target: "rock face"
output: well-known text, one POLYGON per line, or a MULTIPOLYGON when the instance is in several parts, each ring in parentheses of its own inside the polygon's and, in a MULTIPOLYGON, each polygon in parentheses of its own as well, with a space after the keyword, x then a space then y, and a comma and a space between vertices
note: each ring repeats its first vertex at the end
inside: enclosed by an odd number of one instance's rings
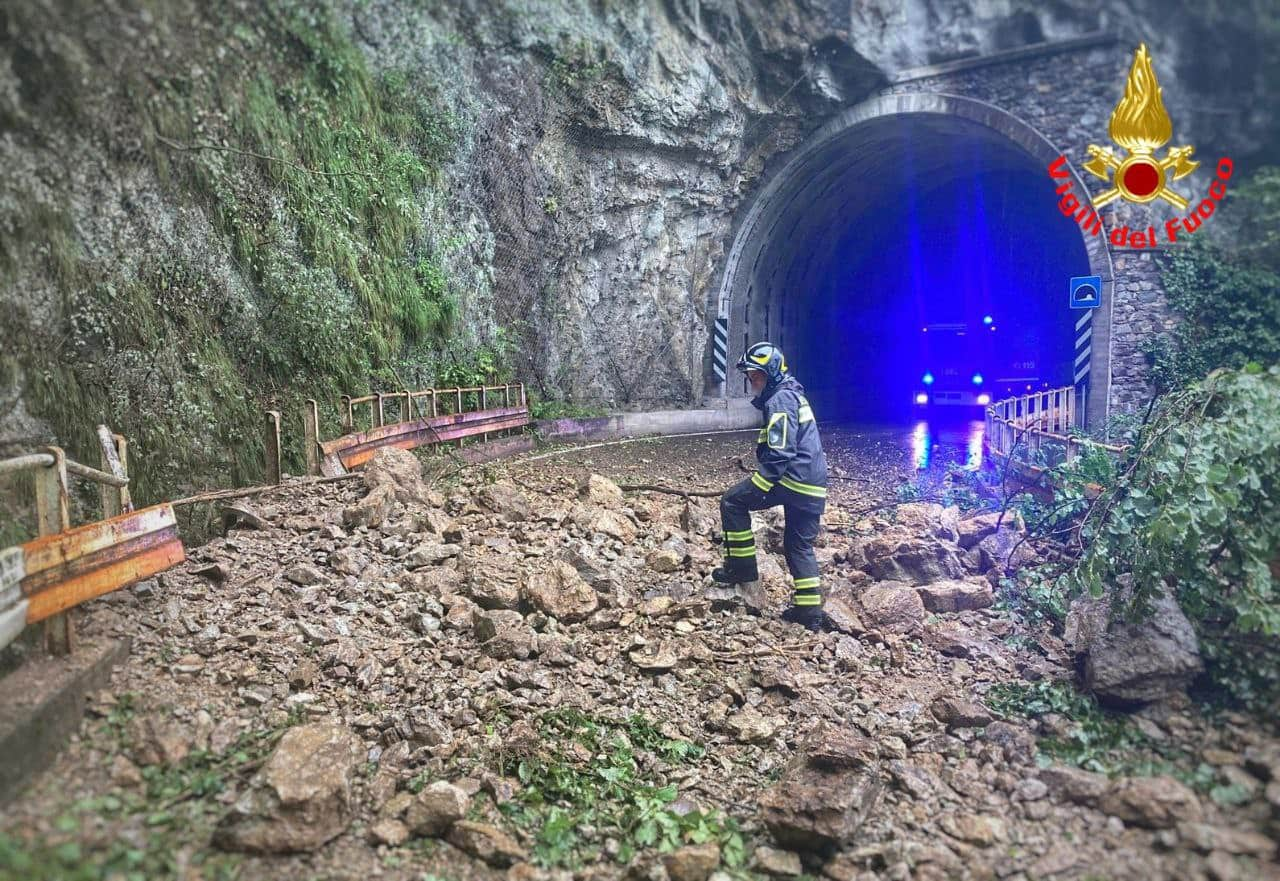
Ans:
POLYGON ((1128 704, 1155 701, 1180 693, 1203 669, 1198 642, 1191 624, 1171 596, 1165 593, 1155 601, 1150 618, 1133 624, 1120 620, 1106 624, 1110 600, 1106 597, 1077 603, 1068 619, 1067 638, 1073 649, 1085 652, 1084 671, 1085 684, 1103 700, 1128 704))
POLYGON ((350 730, 337 724, 320 723, 296 727, 287 731, 252 785, 216 827, 214 843, 226 850, 266 853, 304 852, 316 849, 345 830, 352 817, 351 789, 353 771, 361 758, 363 744, 350 730))

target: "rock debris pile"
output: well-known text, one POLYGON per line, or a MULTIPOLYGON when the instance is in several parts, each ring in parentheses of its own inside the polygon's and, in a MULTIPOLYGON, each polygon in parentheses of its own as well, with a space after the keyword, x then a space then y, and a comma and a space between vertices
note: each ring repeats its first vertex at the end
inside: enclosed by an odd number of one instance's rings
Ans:
MULTIPOLYGON (((384 449, 356 482, 287 489, 228 521, 232 528, 154 586, 93 605, 86 628, 133 637, 133 657, 95 704, 86 731, 3 826, 58 837, 50 822, 71 798, 123 793, 150 799, 155 779, 193 764, 227 770, 208 791, 178 797, 205 805, 170 842, 186 862, 235 853, 242 877, 616 877, 702 881, 744 871, 760 876, 818 875, 838 881, 977 879, 1254 879, 1276 877, 1276 817, 1280 809, 1280 745, 1237 718, 1211 729, 1175 700, 1149 705, 1140 723, 1153 737, 1185 745, 1212 776, 1236 783, 1248 796, 1224 805, 1168 776, 1110 777, 1049 760, 1038 744, 1064 731, 1062 717, 1003 718, 984 697, 994 685, 1071 677, 1077 648, 1047 632, 1030 632, 997 606, 1002 572, 1036 559, 1016 520, 914 503, 857 520, 838 504, 829 509, 820 545, 832 631, 816 635, 776 620, 790 589, 781 561, 781 515, 756 516, 762 578, 755 591, 712 589, 706 576, 718 561, 715 501, 654 494, 625 496, 611 480, 576 466, 503 464, 449 486, 427 486, 413 454, 384 449), (555 828, 556 807, 573 803, 571 786, 594 774, 602 794, 568 831, 555 828), (710 830, 648 840, 645 821, 661 817, 654 829, 710 830), (610 813, 612 797, 636 799, 610 813)), ((144 812, 125 811, 74 830, 82 845, 149 836, 144 812)), ((1091 661, 1110 670, 1105 651, 1091 661)))

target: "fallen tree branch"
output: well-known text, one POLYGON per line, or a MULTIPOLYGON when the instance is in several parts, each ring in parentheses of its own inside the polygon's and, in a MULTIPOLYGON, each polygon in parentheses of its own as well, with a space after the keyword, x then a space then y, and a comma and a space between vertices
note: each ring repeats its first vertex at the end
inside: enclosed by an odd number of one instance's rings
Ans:
POLYGON ((684 490, 657 485, 639 484, 618 485, 621 490, 631 492, 654 492, 675 495, 687 498, 693 497, 706 498, 713 498, 722 496, 725 491, 700 491, 684 490))
POLYGON ((256 495, 278 490, 282 490, 354 479, 362 476, 359 471, 335 476, 295 480, 287 483, 236 489, 217 490, 169 502, 173 507, 256 495))

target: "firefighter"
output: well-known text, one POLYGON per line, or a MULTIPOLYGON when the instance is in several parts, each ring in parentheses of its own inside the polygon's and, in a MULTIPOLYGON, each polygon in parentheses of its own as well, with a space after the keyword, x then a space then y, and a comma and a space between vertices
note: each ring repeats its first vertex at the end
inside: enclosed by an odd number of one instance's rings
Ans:
POLYGON ((817 632, 824 624, 819 568, 812 545, 818 534, 827 491, 826 461, 814 415, 800 383, 789 374, 782 351, 767 341, 753 344, 735 365, 746 375, 756 395, 751 403, 765 414, 765 424, 758 434, 756 453, 759 468, 747 479, 729 489, 721 498, 721 513, 724 542, 724 565, 712 573, 713 580, 730 585, 759 579, 750 512, 782 505, 785 513, 784 553, 793 581, 792 602, 782 618, 817 632))

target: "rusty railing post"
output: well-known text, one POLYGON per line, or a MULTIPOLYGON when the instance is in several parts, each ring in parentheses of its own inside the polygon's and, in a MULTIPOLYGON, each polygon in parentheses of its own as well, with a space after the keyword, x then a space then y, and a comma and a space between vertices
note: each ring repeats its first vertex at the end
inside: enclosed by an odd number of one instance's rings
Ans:
MULTIPOLYGON (((55 458, 53 465, 36 469, 37 526, 40 536, 52 535, 67 531, 70 527, 65 453, 60 447, 49 447, 45 450, 55 458)), ((55 655, 67 655, 74 649, 75 629, 68 611, 49 617, 44 624, 44 635, 46 650, 55 655)))
POLYGON ((280 484, 282 479, 281 470, 280 412, 273 410, 267 410, 266 414, 264 438, 265 456, 265 478, 268 484, 280 484))
POLYGON ((320 472, 318 411, 318 402, 313 399, 307 399, 304 403, 303 413, 306 472, 308 476, 318 476, 320 472))
POLYGON ((437 396, 437 392, 434 388, 430 390, 431 400, 431 416, 434 417, 438 416, 437 396))
MULTIPOLYGON (((102 470, 117 477, 128 479, 121 465, 116 447, 116 438, 106 425, 97 425, 97 431, 100 447, 100 460, 102 470)), ((109 519, 122 513, 125 509, 125 489, 113 487, 106 484, 99 484, 100 496, 102 505, 103 519, 109 519)))
POLYGON ((354 430, 354 421, 353 408, 351 396, 347 395, 343 395, 341 400, 343 415, 342 434, 351 434, 354 430))
MULTIPOLYGON (((124 435, 114 434, 115 447, 120 468, 120 476, 129 479, 128 442, 124 435)), ((131 497, 131 491, 128 485, 119 489, 122 512, 132 512, 134 508, 131 497)))
POLYGON ((385 426, 384 393, 376 393, 376 400, 373 412, 375 423, 375 427, 380 427, 385 426))

